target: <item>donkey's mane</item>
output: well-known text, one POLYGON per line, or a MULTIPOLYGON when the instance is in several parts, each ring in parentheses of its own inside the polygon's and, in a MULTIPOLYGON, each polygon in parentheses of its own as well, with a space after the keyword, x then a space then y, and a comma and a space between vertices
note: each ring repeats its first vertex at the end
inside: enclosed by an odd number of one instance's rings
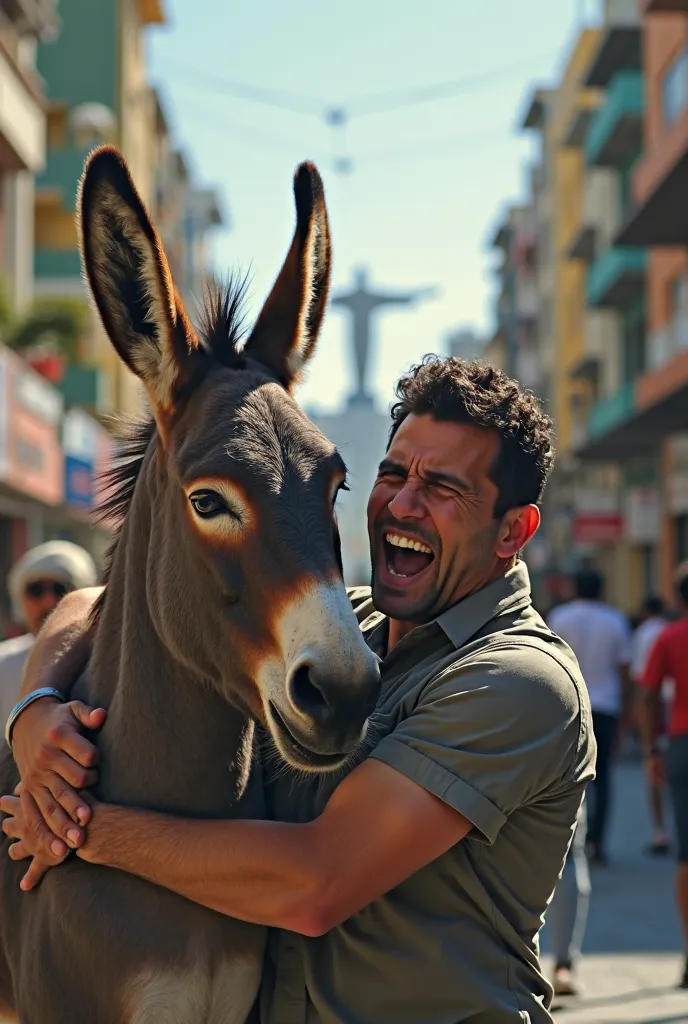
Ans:
MULTIPOLYGON (((97 521, 115 523, 115 533, 106 555, 102 578, 103 587, 107 587, 123 524, 130 506, 148 449, 157 432, 156 424, 151 414, 144 417, 115 417, 112 421, 112 431, 119 448, 110 466, 101 476, 104 494, 95 511, 97 521)), ((199 339, 201 346, 217 363, 239 369, 243 367, 245 362, 240 346, 245 334, 244 303, 248 281, 247 275, 232 275, 224 286, 215 285, 208 288, 204 307, 199 312, 199 339)), ((100 616, 106 593, 105 589, 92 609, 91 623, 95 624, 100 616)))

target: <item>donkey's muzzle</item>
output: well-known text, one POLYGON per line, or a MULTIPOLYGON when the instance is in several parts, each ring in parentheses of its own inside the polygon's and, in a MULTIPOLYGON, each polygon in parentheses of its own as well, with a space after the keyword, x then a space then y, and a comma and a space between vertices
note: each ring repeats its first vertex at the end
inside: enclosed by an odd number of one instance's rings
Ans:
POLYGON ((287 692, 289 707, 281 710, 283 722, 295 740, 316 754, 339 754, 345 756, 355 750, 364 736, 368 717, 375 709, 380 685, 379 670, 375 660, 372 656, 365 672, 354 681, 319 664, 306 661, 295 666, 288 679, 287 692))

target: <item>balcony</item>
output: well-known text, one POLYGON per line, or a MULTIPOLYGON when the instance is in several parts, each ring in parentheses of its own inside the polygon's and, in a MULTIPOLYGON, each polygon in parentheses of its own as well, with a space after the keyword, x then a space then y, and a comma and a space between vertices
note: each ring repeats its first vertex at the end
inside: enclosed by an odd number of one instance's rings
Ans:
POLYGON ((603 104, 595 114, 590 124, 585 145, 586 160, 589 165, 618 167, 640 150, 642 143, 644 100, 643 78, 639 71, 620 71, 613 77, 603 104))
POLYGON ((588 423, 588 438, 593 439, 599 438, 611 432, 633 415, 635 408, 635 386, 631 381, 620 387, 617 391, 608 397, 597 402, 591 411, 588 423))
POLYGON ((18 33, 22 35, 32 35, 40 39, 51 40, 59 30, 59 21, 56 10, 55 0, 0 0, 0 10, 6 19, 13 24, 18 33))
POLYGON ((587 305, 592 308, 623 309, 643 290, 646 264, 646 253, 638 249, 617 247, 608 249, 591 264, 588 271, 587 286, 587 305))
POLYGON ((660 145, 645 155, 634 172, 634 194, 637 201, 635 208, 631 210, 615 241, 618 245, 665 247, 688 247, 688 201, 686 201, 688 176, 688 110, 682 117, 663 134, 660 145))
POLYGON ((606 88, 614 75, 621 70, 640 71, 642 67, 642 28, 639 24, 614 24, 607 27, 596 55, 589 68, 585 84, 593 87, 606 88))
POLYGON ((589 262, 595 258, 597 232, 595 227, 583 224, 576 232, 567 245, 564 250, 564 255, 569 259, 589 262))
POLYGON ((688 14, 688 0, 644 0, 644 15, 656 13, 684 13, 688 14))

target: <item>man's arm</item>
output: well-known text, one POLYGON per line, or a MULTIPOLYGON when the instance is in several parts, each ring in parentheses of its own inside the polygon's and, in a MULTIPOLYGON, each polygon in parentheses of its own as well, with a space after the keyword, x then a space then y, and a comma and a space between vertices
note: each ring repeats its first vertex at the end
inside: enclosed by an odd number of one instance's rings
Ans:
MULTIPOLYGON (((134 873, 205 906, 238 919, 286 929, 313 936, 324 933, 444 853, 468 833, 472 824, 461 814, 394 769, 372 758, 354 770, 336 789, 321 816, 311 823, 298 825, 252 821, 197 821, 107 805, 97 805, 85 845, 77 853, 83 859, 134 873)), ((11 848, 11 857, 28 856, 31 838, 16 827, 15 819, 5 819, 4 831, 25 841, 11 848)), ((3 797, 0 808, 11 813, 17 801, 3 797)))
POLYGON ((661 633, 651 649, 645 670, 640 680, 641 684, 638 705, 638 725, 644 752, 647 773, 651 782, 656 786, 664 783, 664 768, 662 758, 657 746, 661 734, 662 706, 661 687, 668 673, 667 668, 665 646, 661 633))
MULTIPOLYGON (((90 652, 90 639, 88 633, 88 625, 93 606, 104 588, 89 588, 67 594, 48 619, 38 635, 29 654, 24 671, 20 699, 42 686, 50 686, 67 696, 75 679, 87 663, 90 652)), ((52 698, 43 698, 48 702, 52 698)))
MULTIPOLYGON (((96 748, 81 735, 81 728, 99 729, 105 721, 105 712, 101 709, 92 709, 77 701, 62 705, 55 698, 45 697, 29 705, 15 722, 12 738, 13 754, 24 785, 22 796, 23 810, 32 828, 42 836, 47 846, 56 837, 61 837, 56 848, 64 856, 67 852, 66 839, 71 846, 83 836, 77 824, 85 825, 90 817, 90 809, 77 791, 95 781, 96 748)), ((42 628, 31 650, 24 672, 21 697, 40 687, 51 686, 67 696, 74 682, 87 663, 91 650, 90 614, 103 588, 90 588, 67 594, 42 628)))

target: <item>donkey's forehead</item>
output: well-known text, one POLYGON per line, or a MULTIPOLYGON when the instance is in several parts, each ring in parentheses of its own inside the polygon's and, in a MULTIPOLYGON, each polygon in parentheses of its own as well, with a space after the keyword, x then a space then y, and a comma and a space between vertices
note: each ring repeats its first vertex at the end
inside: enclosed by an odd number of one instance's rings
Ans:
POLYGON ((216 374, 199 390, 183 418, 181 437, 176 454, 178 466, 183 476, 195 475, 198 471, 257 476, 279 487, 287 474, 308 478, 319 471, 344 472, 345 467, 333 444, 311 423, 297 404, 279 384, 261 381, 253 373, 222 370, 216 374))

